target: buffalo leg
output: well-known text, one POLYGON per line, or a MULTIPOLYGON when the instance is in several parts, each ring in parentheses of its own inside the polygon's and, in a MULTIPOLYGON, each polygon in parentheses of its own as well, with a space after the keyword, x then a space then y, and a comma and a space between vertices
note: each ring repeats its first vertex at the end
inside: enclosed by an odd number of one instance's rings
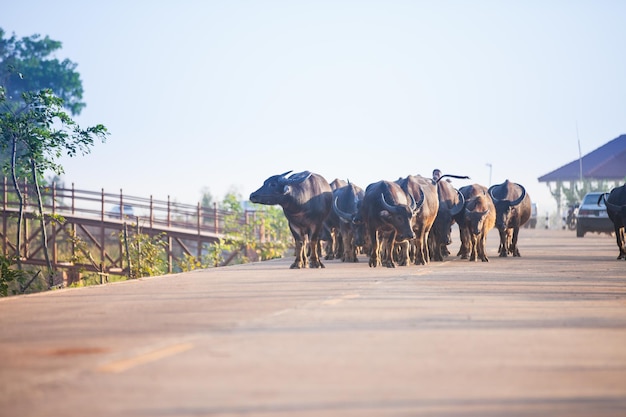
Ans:
POLYGON ((303 240, 297 239, 295 242, 295 249, 296 257, 294 263, 289 267, 292 269, 299 269, 305 267, 306 253, 306 246, 303 240))
POLYGON ((394 230, 390 232, 388 237, 384 242, 386 249, 386 254, 385 258, 382 262, 383 265, 389 268, 395 268, 396 264, 394 260, 394 255, 396 231, 394 230))
POLYGON ((470 254, 471 246, 471 238, 470 233, 468 229, 464 227, 459 227, 461 244, 459 251, 456 255, 461 257, 461 259, 468 259, 470 254))
POLYGON ((353 232, 349 231, 341 231, 343 246, 343 255, 342 260, 345 262, 358 262, 356 250, 356 246, 354 244, 353 232))
MULTIPOLYGON (((398 253, 397 252, 398 257, 397 262, 399 266, 406 266, 411 263, 410 258, 410 251, 411 241, 404 241, 397 244, 397 249, 398 253)), ((396 246, 392 242, 392 247, 396 246)))
POLYGON ((488 262, 489 260, 486 253, 486 241, 487 235, 486 233, 482 233, 479 237, 477 241, 478 245, 478 255, 483 262, 488 262))
POLYGON ((380 265, 380 261, 381 243, 376 229, 370 231, 370 235, 371 245, 372 245, 370 254, 369 265, 371 267, 375 267, 380 265))
POLYGON ((499 228, 500 243, 499 248, 499 256, 502 257, 507 257, 508 255, 508 238, 506 229, 502 228, 499 228))
POLYGON ((626 260, 626 243, 624 239, 625 239, 624 228, 619 227, 618 225, 614 225, 615 236, 617 245, 619 250, 618 257, 615 259, 619 260, 623 259, 626 260))
POLYGON ((310 237, 309 241, 310 247, 310 257, 309 268, 326 268, 321 261, 321 247, 320 234, 321 226, 317 228, 313 228, 310 233, 310 237))
POLYGON ((469 238, 469 248, 468 252, 469 256, 469 262, 473 262, 477 261, 477 253, 478 237, 472 233, 469 238))
POLYGON ((311 251, 309 265, 310 268, 325 268, 324 264, 321 261, 321 241, 317 238, 313 239, 313 237, 310 242, 311 251))
POLYGON ((519 232, 519 228, 517 226, 513 231, 513 233, 511 243, 511 250, 514 257, 521 257, 521 255, 517 247, 518 236, 519 232))
POLYGON ((292 269, 297 269, 306 268, 307 264, 307 247, 306 234, 300 229, 295 226, 290 224, 290 229, 292 233, 293 237, 295 241, 295 258, 294 263, 289 267, 292 269))

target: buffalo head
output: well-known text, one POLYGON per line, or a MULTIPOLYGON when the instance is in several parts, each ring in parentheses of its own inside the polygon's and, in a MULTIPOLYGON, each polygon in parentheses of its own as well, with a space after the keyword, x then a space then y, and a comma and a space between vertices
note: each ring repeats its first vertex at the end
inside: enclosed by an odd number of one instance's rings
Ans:
POLYGON ((282 174, 269 177, 260 188, 250 195, 250 202, 268 205, 282 205, 285 200, 285 197, 290 193, 292 185, 304 182, 306 180, 312 175, 308 170, 301 173, 294 174, 288 178, 286 176, 293 171, 288 171, 282 174))
POLYGON ((503 186, 506 190, 507 195, 509 182, 508 179, 505 183, 491 186, 488 190, 490 196, 496 209, 496 225, 499 229, 508 227, 508 223, 515 214, 516 206, 522 202, 526 196, 526 190, 522 185, 515 183, 513 184, 521 189, 521 195, 513 200, 509 200, 507 197, 499 198, 495 196, 496 191, 499 191, 503 186))

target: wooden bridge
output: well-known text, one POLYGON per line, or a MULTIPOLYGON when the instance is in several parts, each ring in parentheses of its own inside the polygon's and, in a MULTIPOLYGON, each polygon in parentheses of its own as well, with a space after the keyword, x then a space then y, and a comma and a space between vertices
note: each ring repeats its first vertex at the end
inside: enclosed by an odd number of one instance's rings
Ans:
MULTIPOLYGON (((187 255, 200 258, 208 245, 214 243, 224 236, 224 221, 229 212, 217 209, 217 202, 211 208, 174 202, 169 200, 165 201, 124 195, 121 190, 117 193, 106 193, 103 189, 98 192, 76 189, 72 183, 71 188, 61 188, 54 185, 41 188, 50 260, 55 270, 65 271, 65 284, 73 282, 78 271, 91 271, 105 276, 109 274, 128 275, 130 270, 124 255, 122 234, 128 229, 154 237, 160 235, 166 243, 168 273, 176 272, 176 260, 181 260, 187 255)), ((18 199, 12 184, 4 177, 1 191, 2 197, 2 216, 1 243, 4 256, 20 255, 23 264, 46 265, 40 218, 34 186, 24 183, 20 183, 25 202, 22 241, 19 250, 16 246, 17 219, 19 207, 18 199)), ((244 217, 236 221, 242 225, 246 224, 253 211, 246 211, 244 217)))

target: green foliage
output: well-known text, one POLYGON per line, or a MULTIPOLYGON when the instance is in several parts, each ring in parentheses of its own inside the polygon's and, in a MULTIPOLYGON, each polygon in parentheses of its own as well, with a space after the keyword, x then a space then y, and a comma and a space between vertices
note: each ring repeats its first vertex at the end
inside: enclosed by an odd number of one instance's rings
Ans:
MULTIPOLYGON (((104 142, 108 133, 106 128, 101 124, 83 129, 63 111, 63 100, 53 94, 52 90, 47 89, 36 92, 23 92, 23 107, 13 111, 9 106, 3 105, 4 111, 0 115, 0 134, 2 138, 1 146, 4 153, 11 151, 14 144, 16 155, 14 167, 9 160, 4 161, 3 167, 6 173, 10 169, 14 169, 18 178, 26 175, 31 171, 33 161, 36 165, 37 174, 42 178, 46 171, 50 170, 58 174, 63 173, 63 167, 56 162, 65 154, 71 157, 81 154, 88 154, 96 138, 104 142)), ((4 104, 1 97, 0 104, 4 104)))
MULTIPOLYGON (((177 261, 177 265, 181 270, 183 272, 199 269, 206 269, 221 266, 226 260, 228 256, 239 252, 238 244, 224 239, 219 239, 218 241, 205 247, 205 253, 200 258, 184 253, 183 260, 177 261)), ((235 263, 242 263, 243 259, 239 258, 235 263)))
POLYGON ((282 257, 287 249, 293 245, 293 239, 285 216, 279 207, 260 205, 254 205, 254 211, 246 213, 240 202, 241 198, 236 192, 232 191, 227 194, 219 205, 224 212, 223 220, 225 237, 204 248, 204 253, 200 258, 186 254, 182 260, 177 265, 183 271, 190 271, 195 269, 216 267, 231 264, 239 264, 249 262, 251 256, 256 260, 268 260, 282 257))
POLYGON ((7 257, 0 254, 0 296, 8 296, 9 287, 13 284, 17 284, 21 287, 24 283, 26 279, 26 275, 23 271, 15 269, 14 266, 16 263, 14 258, 7 257))
POLYGON ((214 203, 213 196, 210 191, 208 187, 204 187, 202 190, 201 207, 205 210, 212 210, 214 207, 214 203))
POLYGON ((185 253, 182 260, 175 261, 177 265, 182 272, 188 272, 193 270, 206 268, 202 262, 202 260, 189 254, 185 253))
MULTIPOLYGON (((48 169, 58 174, 64 171, 58 161, 64 154, 70 156, 89 153, 95 137, 104 140, 108 133, 103 124, 83 129, 64 111, 64 105, 77 115, 84 104, 72 99, 82 96, 82 86, 77 74, 73 73, 75 65, 65 60, 59 73, 59 61, 44 59, 51 53, 60 48, 61 44, 46 37, 42 42, 37 36, 17 41, 14 36, 5 41, 4 32, 0 29, 0 125, 0 168, 6 173, 10 173, 19 201, 18 229, 16 247, 21 249, 21 239, 24 203, 18 179, 31 177, 36 190, 41 226, 43 250, 48 268, 49 287, 53 285, 53 272, 48 251, 42 200, 39 183, 48 169), (67 89, 72 82, 80 90, 67 89), (51 80, 59 83, 49 86, 51 80), (69 74, 70 79, 62 79, 69 74), (53 87, 58 94, 53 93, 53 87)), ((22 269, 20 254, 17 255, 17 268, 22 269)))
POLYGON ((86 105, 82 100, 83 89, 79 74, 76 70, 77 65, 68 59, 60 61, 53 55, 62 48, 62 43, 51 39, 47 36, 43 38, 37 34, 19 39, 14 34, 6 39, 4 30, 0 27, 0 85, 4 86, 7 99, 10 103, 17 104, 21 99, 22 93, 49 89, 64 102, 64 106, 74 115, 78 115, 86 105))
MULTIPOLYGON (((133 278, 161 275, 167 273, 167 267, 166 252, 167 244, 163 239, 163 235, 159 235, 152 237, 139 231, 138 233, 133 233, 127 236, 124 252, 125 259, 130 259, 130 276, 133 278)), ((119 238, 124 239, 123 233, 119 238)))

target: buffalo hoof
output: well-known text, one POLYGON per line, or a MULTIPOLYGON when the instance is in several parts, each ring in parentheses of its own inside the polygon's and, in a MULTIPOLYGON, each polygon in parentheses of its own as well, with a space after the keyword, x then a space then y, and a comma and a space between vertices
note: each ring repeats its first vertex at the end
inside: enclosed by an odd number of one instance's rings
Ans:
POLYGON ((370 257, 369 264, 370 267, 377 267, 380 263, 378 259, 374 257, 370 257))
POLYGON ((302 263, 297 261, 293 263, 290 267, 290 269, 301 269, 302 267, 302 263))
POLYGON ((325 268, 325 267, 321 261, 317 261, 312 260, 309 264, 309 268, 314 269, 321 268, 325 268))

